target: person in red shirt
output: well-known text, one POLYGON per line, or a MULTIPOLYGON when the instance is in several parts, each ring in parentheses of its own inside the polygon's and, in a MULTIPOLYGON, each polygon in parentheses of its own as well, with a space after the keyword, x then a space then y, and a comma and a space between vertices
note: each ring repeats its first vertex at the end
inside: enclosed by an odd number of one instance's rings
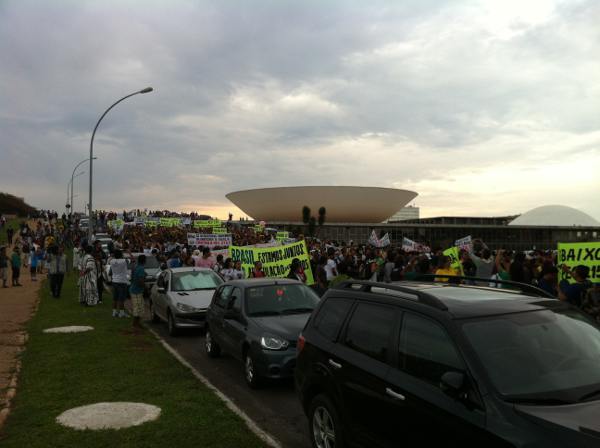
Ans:
POLYGON ((254 278, 263 278, 267 275, 263 272, 262 267, 262 263, 259 261, 255 261, 254 265, 254 269, 251 273, 251 277, 254 278))

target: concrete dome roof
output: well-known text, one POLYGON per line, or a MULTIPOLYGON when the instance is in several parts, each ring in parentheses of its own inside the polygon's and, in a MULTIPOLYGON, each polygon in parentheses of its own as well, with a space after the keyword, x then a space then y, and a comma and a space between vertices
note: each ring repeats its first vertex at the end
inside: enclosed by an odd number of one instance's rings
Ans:
POLYGON ((535 208, 521 215, 512 221, 508 225, 533 226, 600 226, 600 222, 583 212, 571 207, 559 205, 548 205, 535 208))
POLYGON ((247 214, 257 220, 264 220, 268 222, 276 222, 281 221, 298 222, 302 220, 302 209, 305 205, 311 208, 312 215, 316 217, 321 206, 326 207, 326 222, 354 222, 379 223, 387 219, 417 196, 416 192, 392 188, 341 186, 301 186, 295 187, 266 188, 240 191, 230 193, 225 196, 247 214))

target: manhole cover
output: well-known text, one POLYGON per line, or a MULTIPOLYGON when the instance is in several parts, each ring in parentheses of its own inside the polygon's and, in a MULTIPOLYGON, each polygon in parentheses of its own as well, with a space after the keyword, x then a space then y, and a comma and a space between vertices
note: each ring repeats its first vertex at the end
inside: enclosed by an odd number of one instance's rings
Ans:
POLYGON ((120 429, 140 425, 146 422, 155 420, 160 416, 161 409, 155 406, 143 403, 121 402, 106 402, 89 405, 74 408, 66 411, 57 417, 57 422, 61 425, 81 430, 87 429, 91 430, 112 429, 120 429))
POLYGON ((73 333, 84 332, 94 330, 94 328, 90 326, 67 326, 63 327, 59 327, 51 328, 43 330, 44 333, 73 333))

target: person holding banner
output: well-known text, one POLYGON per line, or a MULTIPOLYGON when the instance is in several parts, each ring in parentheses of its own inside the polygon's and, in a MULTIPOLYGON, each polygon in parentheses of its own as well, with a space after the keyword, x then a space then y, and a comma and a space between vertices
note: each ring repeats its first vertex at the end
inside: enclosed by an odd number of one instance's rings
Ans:
POLYGON ((299 259, 298 258, 294 258, 290 266, 290 271, 287 277, 291 279, 293 279, 301 281, 302 283, 306 283, 306 276, 302 267, 302 265, 299 259))
POLYGON ((250 275, 251 278, 262 278, 266 277, 266 275, 263 271, 262 263, 259 261, 255 261, 254 265, 254 269, 252 271, 250 275))
MULTIPOLYGON (((444 255, 440 259, 440 263, 438 268, 435 273, 436 276, 443 275, 455 276, 459 276, 462 274, 458 270, 452 267, 452 258, 444 255)), ((450 279, 447 277, 436 277, 435 280, 437 282, 448 282, 450 279)))
POLYGON ((590 270, 588 266, 582 265, 577 265, 574 269, 570 269, 567 265, 563 264, 561 267, 562 271, 568 273, 576 282, 571 284, 566 280, 562 280, 558 286, 558 296, 560 300, 565 301, 579 308, 581 308, 583 300, 587 292, 592 286, 591 282, 588 279, 590 270))

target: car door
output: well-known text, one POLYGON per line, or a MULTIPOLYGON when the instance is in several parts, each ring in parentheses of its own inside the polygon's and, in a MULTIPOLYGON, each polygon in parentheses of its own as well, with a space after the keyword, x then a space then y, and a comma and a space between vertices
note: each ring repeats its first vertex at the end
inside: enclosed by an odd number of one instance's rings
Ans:
POLYGON ((210 307, 208 323, 214 340, 220 345, 223 350, 228 350, 227 342, 223 331, 224 317, 227 307, 233 286, 229 285, 226 285, 219 288, 210 307))
POLYGON ((352 440, 357 440, 361 446, 377 447, 384 446, 385 440, 381 435, 383 418, 382 413, 386 413, 386 407, 389 403, 389 398, 386 394, 387 378, 398 327, 400 312, 396 307, 358 301, 343 331, 340 339, 333 349, 332 358, 327 361, 335 372, 336 382, 340 385, 344 404, 343 409, 346 427, 352 434, 352 440))
POLYGON ((491 446, 484 443, 486 435, 485 428, 485 413, 474 382, 469 377, 466 365, 449 334, 441 324, 428 317, 410 312, 404 312, 399 336, 397 365, 390 369, 387 378, 387 391, 393 405, 386 422, 386 434, 390 448, 404 443, 408 440, 419 440, 426 446, 462 447, 467 446, 491 446), (447 372, 456 372, 464 374, 468 381, 462 397, 453 397, 443 391, 440 384, 442 375, 447 372))
POLYGON ((236 287, 231 290, 223 317, 223 337, 230 353, 236 357, 241 358, 242 353, 241 349, 246 336, 247 322, 242 312, 243 297, 241 288, 236 287))

